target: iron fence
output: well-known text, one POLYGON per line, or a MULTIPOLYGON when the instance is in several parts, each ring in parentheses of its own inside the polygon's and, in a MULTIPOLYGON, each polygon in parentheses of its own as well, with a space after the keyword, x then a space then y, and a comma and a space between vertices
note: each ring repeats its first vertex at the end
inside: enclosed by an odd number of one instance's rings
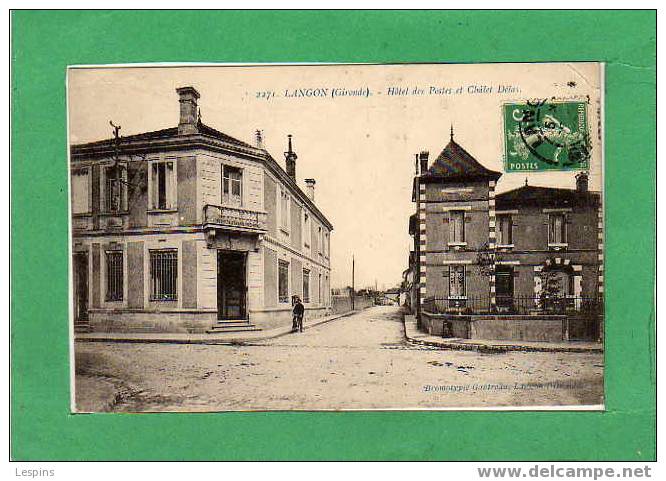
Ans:
POLYGON ((429 297, 424 300, 422 307, 423 311, 439 314, 503 314, 526 315, 583 315, 587 316, 594 315, 603 315, 603 296, 497 296, 494 305, 488 296, 484 297, 466 296, 468 297, 429 297))

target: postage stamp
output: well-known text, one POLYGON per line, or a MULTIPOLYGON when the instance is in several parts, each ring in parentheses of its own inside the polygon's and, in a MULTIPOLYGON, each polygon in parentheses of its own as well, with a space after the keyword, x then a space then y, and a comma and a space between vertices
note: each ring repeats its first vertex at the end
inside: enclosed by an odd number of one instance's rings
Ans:
POLYGON ((512 172, 558 170, 588 170, 591 146, 589 137, 587 115, 587 103, 583 101, 562 101, 542 99, 540 100, 529 100, 522 103, 503 104, 505 157, 505 171, 512 172))

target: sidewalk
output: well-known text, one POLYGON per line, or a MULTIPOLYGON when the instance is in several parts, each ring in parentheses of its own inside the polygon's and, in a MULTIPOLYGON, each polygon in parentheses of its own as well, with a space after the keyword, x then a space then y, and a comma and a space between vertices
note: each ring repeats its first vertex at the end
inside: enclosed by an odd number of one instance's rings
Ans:
MULTIPOLYGON (((236 332, 222 333, 203 333, 199 334, 189 333, 107 333, 103 332, 81 333, 75 333, 75 341, 82 342, 113 342, 136 343, 160 343, 183 344, 216 344, 227 345, 232 344, 236 345, 271 339, 292 333, 291 325, 263 331, 236 332)), ((351 311, 344 313, 318 318, 304 324, 304 331, 325 323, 349 316, 360 311, 351 311)))
POLYGON ((404 321, 405 335, 408 341, 416 344, 440 347, 449 349, 487 351, 534 351, 557 352, 603 352, 603 344, 598 342, 570 341, 555 342, 486 340, 455 338, 443 338, 422 332, 418 329, 415 315, 404 315, 404 321))

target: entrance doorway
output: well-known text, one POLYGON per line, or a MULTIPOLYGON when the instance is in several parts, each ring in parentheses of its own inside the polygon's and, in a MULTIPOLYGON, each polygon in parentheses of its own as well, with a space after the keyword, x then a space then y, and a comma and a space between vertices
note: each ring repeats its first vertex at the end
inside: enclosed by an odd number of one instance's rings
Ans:
POLYGON ((228 251, 218 250, 217 267, 217 292, 218 320, 237 320, 246 319, 246 293, 247 289, 246 278, 246 253, 235 251, 228 251))
POLYGON ((74 253, 73 260, 73 279, 74 301, 74 325, 87 324, 89 319, 88 314, 88 254, 85 252, 74 253))
POLYGON ((496 273, 496 300, 497 306, 500 311, 512 311, 514 307, 513 303, 514 299, 514 276, 513 267, 507 266, 497 266, 496 273))

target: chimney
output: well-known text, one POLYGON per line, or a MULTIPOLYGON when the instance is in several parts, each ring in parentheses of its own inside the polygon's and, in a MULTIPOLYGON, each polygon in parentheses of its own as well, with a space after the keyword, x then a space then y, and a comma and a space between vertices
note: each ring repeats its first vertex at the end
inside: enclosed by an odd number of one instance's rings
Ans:
POLYGON ((260 149, 264 149, 263 142, 263 135, 262 131, 257 129, 255 132, 255 142, 256 148, 260 149))
POLYGON ((288 136, 288 151, 284 153, 286 161, 286 171, 289 176, 296 180, 296 161, 297 157, 296 153, 292 150, 292 136, 290 133, 288 136))
POLYGON ((428 168, 428 162, 429 152, 427 151, 421 151, 419 155, 420 169, 420 171, 421 175, 425 174, 428 168))
POLYGON ((305 178, 306 188, 306 194, 310 200, 315 201, 314 195, 316 182, 315 179, 310 178, 306 179, 305 178))
POLYGON ((588 181, 589 175, 585 172, 581 172, 576 175, 576 190, 580 192, 587 192, 588 190, 588 181))
POLYGON ((180 116, 178 128, 178 134, 181 135, 193 134, 198 133, 198 110, 197 101, 200 97, 198 91, 190 86, 175 89, 179 96, 180 110, 180 116))

